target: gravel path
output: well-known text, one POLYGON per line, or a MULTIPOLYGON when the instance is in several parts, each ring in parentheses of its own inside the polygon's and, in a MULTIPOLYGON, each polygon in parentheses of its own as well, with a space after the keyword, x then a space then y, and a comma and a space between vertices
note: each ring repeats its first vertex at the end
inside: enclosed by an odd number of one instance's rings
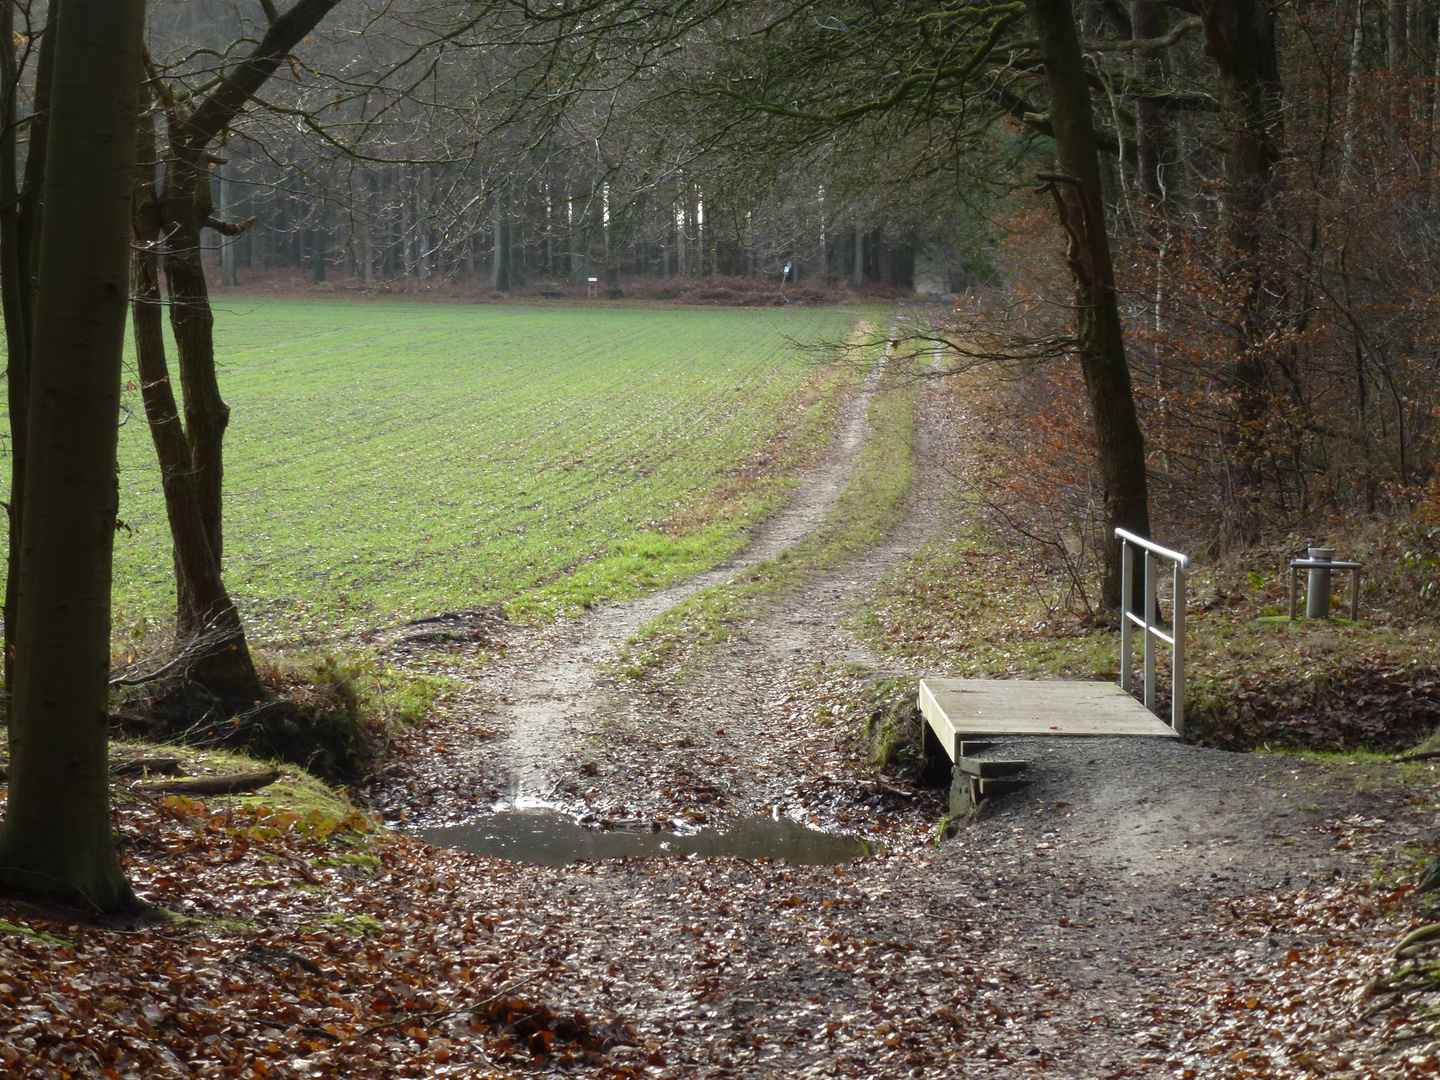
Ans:
MULTIPOLYGON (((406 760, 366 792, 372 805, 417 827, 451 823, 495 806, 550 807, 575 815, 614 820, 700 824, 718 817, 794 810, 792 793, 804 777, 790 767, 798 744, 811 762, 810 778, 832 775, 850 760, 827 732, 796 729, 791 714, 808 714, 800 687, 824 664, 878 665, 878 659, 841 625, 848 608, 878 577, 922 545, 938 526, 945 485, 942 418, 918 425, 917 446, 923 466, 903 524, 890 539, 838 573, 818 576, 807 587, 771 603, 762 617, 729 640, 707 668, 682 686, 642 688, 604 674, 629 637, 659 613, 699 591, 785 550, 819 527, 837 500, 870 429, 866 414, 880 379, 873 371, 841 414, 830 455, 799 487, 786 508, 762 526, 739 556, 683 583, 629 602, 603 605, 578 618, 541 628, 515 627, 506 632, 504 653, 476 664, 480 647, 453 646, 444 673, 467 684, 468 706, 444 728, 406 746, 406 760)), ((426 666, 432 653, 394 653, 395 662, 426 666)))
POLYGON ((966 416, 928 387, 917 409, 918 478, 903 526, 862 558, 779 599, 720 648, 709 665, 687 683, 650 691, 604 677, 599 667, 639 625, 669 604, 791 543, 825 517, 865 434, 863 394, 845 415, 832 459, 739 560, 675 589, 541 630, 515 630, 501 659, 466 673, 473 709, 409 746, 406 765, 372 790, 376 805, 436 825, 518 798, 593 819, 715 825, 745 814, 786 815, 842 828, 882 844, 887 854, 832 868, 708 859, 624 860, 547 869, 453 854, 523 914, 521 947, 539 949, 553 968, 544 992, 569 1006, 630 1017, 645 1044, 612 1060, 641 1076, 998 1076, 1307 1075, 1391 1075, 1410 1066, 1382 1066, 1352 999, 1371 971, 1353 959, 1308 1001, 1244 1038, 1279 957, 1373 956, 1394 927, 1351 923, 1318 931, 1295 911, 1336 881, 1362 880, 1396 843, 1433 842, 1435 783, 1356 782, 1346 768, 1278 756, 1238 755, 1143 738, 1009 740, 995 752, 1030 760, 1031 787, 989 801, 979 818, 941 846, 924 843, 943 807, 939 796, 877 782, 833 729, 814 721, 815 688, 838 664, 881 665, 843 624, 868 587, 947 525, 947 462, 966 433, 966 416), (1254 998, 1234 997, 1241 983, 1261 985, 1254 998))

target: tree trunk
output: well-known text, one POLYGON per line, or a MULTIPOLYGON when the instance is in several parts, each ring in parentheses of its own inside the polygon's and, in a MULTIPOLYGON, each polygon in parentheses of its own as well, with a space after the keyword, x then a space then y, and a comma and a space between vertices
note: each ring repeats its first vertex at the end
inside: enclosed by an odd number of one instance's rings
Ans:
POLYGON ((1404 75, 1408 73, 1409 49, 1408 26, 1408 7, 1407 0, 1388 0, 1387 11, 1388 24, 1387 47, 1389 68, 1393 75, 1404 75))
MULTIPOLYGON (((271 23, 261 41, 243 58, 228 68, 213 90, 188 113, 172 101, 168 103, 170 136, 167 150, 164 191, 159 201, 160 234, 166 238, 163 262, 184 403, 184 432, 189 455, 191 485, 216 576, 185 580, 191 567, 205 567, 203 559, 178 560, 178 551, 187 547, 185 539, 176 537, 179 605, 178 620, 181 627, 208 627, 217 619, 231 619, 234 609, 223 588, 214 588, 223 559, 222 489, 223 477, 223 440, 230 412, 220 393, 215 365, 212 312, 201 257, 202 230, 213 223, 208 149, 289 52, 334 7, 338 0, 298 0, 281 16, 271 23)), ((252 700, 259 685, 246 649, 240 648, 241 640, 231 638, 224 654, 201 659, 191 670, 191 677, 222 698, 252 700)))
POLYGON ((399 226, 401 237, 401 259, 404 277, 411 278, 416 277, 416 262, 413 256, 414 244, 411 209, 409 198, 402 188, 398 191, 399 209, 399 226))
POLYGON ((1359 115, 1361 106, 1358 84, 1363 70, 1364 32, 1364 0, 1355 0, 1354 15, 1351 31, 1350 51, 1346 92, 1346 123, 1343 140, 1342 176, 1348 180, 1352 172, 1355 138, 1360 125, 1359 115))
POLYGON ((417 276, 422 281, 427 281, 430 276, 430 250, 428 230, 426 226, 426 207, 423 202, 424 188, 423 180, 416 183, 414 212, 417 276))
POLYGON ((491 280, 492 290, 498 292, 510 292, 512 284, 512 279, 510 263, 510 227, 506 215, 506 200, 502 195, 496 199, 493 229, 493 256, 491 280))
MULTIPOLYGON (((1163 164, 1169 141, 1166 119, 1159 102, 1147 96, 1138 101, 1136 106, 1137 130, 1137 186, 1152 209, 1158 209, 1164 201, 1164 185, 1163 164)), ((1169 27, 1168 9, 1156 0, 1134 0, 1131 7, 1134 39, 1152 39, 1164 36, 1169 27)), ((1136 74, 1148 87, 1161 87, 1165 64, 1158 53, 1138 53, 1135 62, 1136 74)))
POLYGON ((610 189, 608 182, 601 186, 601 194, 603 271, 609 297, 614 298, 619 287, 618 254, 611 226, 610 189))
MULTIPOLYGON (((13 32, 7 33, 2 48, 6 66, 4 86, 5 135, 0 144, 0 245, 0 302, 3 306, 8 357, 6 378, 11 440, 11 475, 4 631, 4 684, 7 695, 13 689, 15 629, 18 617, 20 545, 23 523, 24 489, 28 450, 28 419, 36 261, 49 112, 49 101, 55 34, 44 34, 37 65, 33 116, 23 183, 17 183, 15 111, 17 86, 14 70, 17 64, 13 32)), ((13 31, 13 5, 4 3, 5 19, 13 31)), ((53 22, 58 16, 58 0, 52 0, 49 18, 53 22)))
POLYGON ((312 277, 315 282, 320 283, 325 281, 328 270, 332 241, 329 225, 327 202, 321 197, 315 212, 316 223, 312 233, 312 277))
POLYGON ((22 313, 27 306, 21 294, 30 290, 22 279, 19 246, 19 177, 17 171, 17 96, 19 63, 14 33, 14 4, 0 3, 0 79, 4 79, 0 92, 0 191, 0 306, 3 310, 7 348, 7 401, 11 426, 11 492, 6 508, 9 520, 3 659, 5 697, 11 688, 15 605, 18 598, 18 561, 25 460, 26 419, 28 407, 28 324, 22 313))
POLYGON ((373 178, 367 177, 366 183, 363 189, 364 193, 363 220, 360 227, 362 231, 361 257, 363 261, 362 278, 366 288, 373 288, 375 255, 373 231, 374 227, 374 210, 376 203, 373 193, 373 178))
POLYGON ((326 276, 329 242, 328 232, 325 227, 325 211, 323 205, 318 212, 319 218, 317 225, 311 232, 312 241, 311 245, 312 273, 312 280, 317 283, 321 283, 326 280, 326 276))
POLYGON ((1273 7, 1264 0, 1217 0, 1203 15, 1206 51, 1215 61, 1221 77, 1222 101, 1230 129, 1224 160, 1226 186, 1225 237, 1229 260, 1228 277, 1242 285, 1236 321, 1237 341, 1231 377, 1237 400, 1236 429, 1230 440, 1238 452, 1241 487, 1258 490, 1269 367, 1265 353, 1282 290, 1265 249, 1271 232, 1281 131, 1281 93, 1273 7))
POLYGON ((695 216, 696 236, 697 234, 695 276, 704 277, 707 271, 706 248, 705 206, 703 196, 697 193, 695 216))
POLYGON ((1431 74, 1430 157, 1432 168, 1432 176, 1429 204, 1432 214, 1440 205, 1440 189, 1435 188, 1437 181, 1434 177, 1434 166, 1440 158, 1440 19, 1437 19, 1432 44, 1434 54, 1433 67, 1431 74))
POLYGON ((264 268, 264 251, 262 234, 265 229, 261 207, 257 206, 254 194, 256 189, 252 186, 250 200, 250 209, 257 218, 256 224, 247 230, 248 246, 248 260, 249 268, 253 276, 264 268))
MULTIPOLYGON (((403 253, 401 249, 400 216, 398 210, 386 202, 385 237, 381 267, 382 274, 387 281, 393 281, 403 275, 403 253)), ((385 189, 387 193, 393 191, 393 184, 388 182, 385 189)))
POLYGON ((225 588, 201 509, 191 450, 176 402, 166 359, 157 254, 162 244, 161 206, 154 179, 156 149, 152 116, 148 110, 141 117, 137 142, 138 172, 132 222, 135 245, 132 320, 143 403, 160 467, 176 575, 178 632, 187 645, 201 644, 185 675, 220 697, 247 702, 268 697, 255 670, 239 614, 225 588))
MULTIPOLYGON (((549 279, 555 277, 554 258, 554 243, 553 239, 556 226, 555 213, 555 207, 550 183, 547 181, 544 188, 545 198, 544 268, 543 274, 549 279)), ((473 237, 467 247, 467 251, 472 259, 474 246, 473 237)))
MULTIPOLYGON (((221 236, 221 285, 227 287, 238 287, 237 256, 234 237, 221 236)), ((226 176, 227 166, 217 167, 216 179, 220 198, 219 213, 222 220, 231 220, 234 216, 234 185, 226 176)))
POLYGON ((688 224, 689 220, 688 191, 683 198, 678 212, 676 216, 676 237, 677 273, 679 277, 684 278, 688 275, 688 224))
POLYGON ((1398 107, 1391 113, 1388 122, 1392 153, 1400 153, 1399 135, 1410 115, 1410 87, 1401 85, 1399 81, 1407 77, 1409 68, 1408 7, 1407 0, 1388 0, 1387 11, 1387 55, 1389 71, 1392 77, 1392 93, 1397 100, 1398 107))
POLYGON ((108 912, 135 904, 115 849, 109 810, 108 723, 111 569, 118 503, 117 450, 122 351, 128 289, 130 197, 134 182, 136 97, 142 77, 143 0, 66 0, 51 30, 56 36, 45 166, 44 205, 34 319, 25 514, 22 521, 15 685, 10 722, 9 798, 0 838, 0 884, 108 912))
POLYGON ((1089 94, 1070 0, 1026 0, 1044 56, 1059 176, 1051 177, 1050 188, 1069 240, 1068 262, 1076 282, 1077 345, 1096 439, 1104 507, 1104 569, 1101 604, 1111 611, 1121 606, 1120 546, 1113 533, 1117 526, 1149 537, 1148 493, 1143 438, 1136 413, 1118 309, 1101 193, 1101 176, 1089 94))
MULTIPOLYGON (((201 227, 212 213, 204 152, 190 153, 172 144, 168 157, 164 193, 161 201, 162 233, 166 238, 163 262, 184 403, 184 426, 189 448, 194 486, 205 536, 215 565, 223 565, 223 520, 222 516, 223 440, 231 412, 221 396, 214 361, 213 318, 201 257, 201 227)), ((187 589, 182 587, 181 626, 203 623, 205 614, 197 608, 184 610, 187 589)))

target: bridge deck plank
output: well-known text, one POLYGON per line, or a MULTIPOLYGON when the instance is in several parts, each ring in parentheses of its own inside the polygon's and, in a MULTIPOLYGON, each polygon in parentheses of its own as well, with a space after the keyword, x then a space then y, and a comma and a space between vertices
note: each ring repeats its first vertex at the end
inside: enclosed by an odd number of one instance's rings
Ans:
POLYGON ((1134 736, 1176 738, 1175 731, 1113 682, 1047 680, 925 679, 920 682, 920 710, 952 761, 958 759, 959 742, 1001 736, 1134 736))

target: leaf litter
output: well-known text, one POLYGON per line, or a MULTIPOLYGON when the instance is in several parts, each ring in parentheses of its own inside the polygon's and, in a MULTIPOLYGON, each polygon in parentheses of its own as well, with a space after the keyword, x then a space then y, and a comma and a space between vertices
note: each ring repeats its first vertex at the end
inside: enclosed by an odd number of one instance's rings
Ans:
MULTIPOLYGON (((1428 768, 1376 768, 1175 748, 1188 766, 1078 758, 1056 783, 1004 798, 947 844, 929 844, 940 796, 868 755, 856 732, 872 714, 866 674, 835 663, 837 637, 808 638, 784 664, 753 644, 777 625, 814 616, 825 580, 739 633, 715 671, 686 686, 637 687, 608 738, 573 753, 575 807, 672 821, 696 813, 715 821, 756 808, 815 818, 880 840, 885 854, 836 867, 794 867, 766 860, 629 859, 546 868, 432 848, 352 815, 301 814, 248 801, 118 797, 114 818, 127 871, 143 899, 170 914, 161 920, 105 921, 11 901, 0 902, 0 1074, 30 1077, 382 1077, 580 1075, 601 1077, 880 1076, 1315 1077, 1428 1076, 1440 1069, 1433 984, 1408 976, 1428 960, 1390 956, 1395 941, 1428 918, 1416 885, 1421 857, 1436 850, 1437 778, 1428 768), (1199 783, 1227 817, 1187 817, 1199 783), (697 707, 723 709, 704 727, 686 723, 697 707)), ((442 819, 488 800, 503 783, 482 753, 471 785, 449 799, 447 755, 418 752, 448 741, 459 758, 471 725, 493 746, 504 682, 466 689, 445 722, 414 730, 378 803, 395 819, 407 805, 442 819)))
POLYGON ((15 1076, 506 1076, 562 1071, 597 1076, 1008 1076, 1057 1071, 1095 1076, 1420 1076, 1436 1071, 1440 1057, 1418 1006, 1375 991, 1395 937, 1415 920, 1413 880, 1370 872, 1395 856, 1396 824, 1358 815, 1309 827, 1313 842, 1342 846, 1343 873, 1272 893, 1175 894, 1173 903, 1070 862, 1048 867, 1031 837, 1006 851, 981 827, 936 850, 884 856, 832 868, 727 860, 626 860, 549 869, 440 850, 347 820, 176 799, 120 802, 116 815, 130 875, 143 898, 176 914, 161 922, 101 922, 6 901, 0 917, 28 933, 0 932, 0 1070, 15 1076))

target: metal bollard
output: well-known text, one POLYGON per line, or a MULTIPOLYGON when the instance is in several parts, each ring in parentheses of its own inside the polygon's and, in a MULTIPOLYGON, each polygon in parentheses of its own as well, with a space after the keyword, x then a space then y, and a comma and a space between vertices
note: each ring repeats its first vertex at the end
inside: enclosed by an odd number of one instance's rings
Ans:
MULTIPOLYGON (((1307 573, 1306 618, 1311 619, 1329 617, 1331 605, 1331 570, 1327 568, 1310 568, 1307 573)), ((1313 560, 1334 561, 1335 549, 1323 547, 1313 547, 1308 549, 1308 557, 1313 560)))

